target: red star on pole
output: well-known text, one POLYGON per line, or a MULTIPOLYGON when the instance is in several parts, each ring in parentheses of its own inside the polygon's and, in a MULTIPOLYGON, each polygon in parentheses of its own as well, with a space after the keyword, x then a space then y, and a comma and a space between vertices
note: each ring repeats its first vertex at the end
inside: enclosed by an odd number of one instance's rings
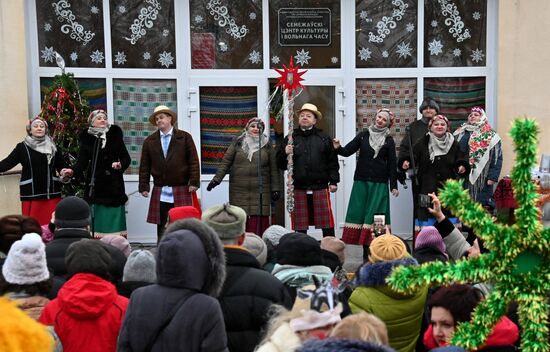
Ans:
POLYGON ((275 87, 282 86, 283 90, 287 90, 290 97, 293 92, 298 90, 299 88, 303 87, 300 82, 304 80, 301 76, 307 72, 306 70, 299 72, 300 66, 294 66, 292 55, 290 58, 290 63, 288 67, 283 64, 283 69, 275 69, 279 74, 278 82, 275 87))

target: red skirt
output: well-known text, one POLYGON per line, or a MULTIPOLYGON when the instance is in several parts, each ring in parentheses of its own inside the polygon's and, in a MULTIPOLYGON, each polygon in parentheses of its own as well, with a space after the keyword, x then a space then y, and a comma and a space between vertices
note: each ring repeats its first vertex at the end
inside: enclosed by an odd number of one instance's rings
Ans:
POLYGON ((246 224, 246 232, 250 232, 256 234, 261 237, 262 237, 263 233, 270 225, 270 217, 268 216, 263 216, 251 215, 253 216, 248 216, 246 224))
POLYGON ((41 226, 42 225, 49 224, 52 214, 55 210, 56 206, 61 200, 61 198, 54 198, 52 199, 40 199, 34 200, 22 201, 22 215, 31 217, 37 220, 41 226))

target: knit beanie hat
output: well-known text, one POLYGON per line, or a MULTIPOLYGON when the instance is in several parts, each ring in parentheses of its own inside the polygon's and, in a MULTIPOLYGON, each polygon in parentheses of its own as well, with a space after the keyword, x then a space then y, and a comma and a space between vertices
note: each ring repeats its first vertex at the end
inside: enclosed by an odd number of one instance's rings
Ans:
POLYGON ((263 234, 263 240, 267 242, 268 240, 274 246, 278 245, 281 238, 282 237, 287 234, 293 232, 279 225, 272 225, 266 229, 263 234))
POLYGON ((198 209, 192 206, 181 206, 179 207, 175 207, 170 209, 168 213, 169 223, 172 223, 178 220, 181 220, 190 218, 194 218, 200 220, 201 220, 201 215, 198 209))
POLYGON ((252 255, 254 255, 262 267, 266 263, 267 257, 267 247, 266 243, 262 239, 262 238, 253 233, 246 232, 246 236, 242 246, 248 250, 252 255))
POLYGON ((276 250, 277 263, 283 265, 310 266, 319 265, 323 265, 323 262, 320 245, 318 241, 312 237, 303 233, 296 232, 285 235, 281 238, 277 247, 276 250))
POLYGON ((44 281, 49 278, 49 272, 47 268, 45 250, 45 246, 42 241, 41 236, 35 233, 28 233, 12 245, 2 268, 2 273, 5 279, 8 283, 20 285, 28 285, 44 281))
POLYGON ((415 249, 418 249, 428 247, 436 248, 438 250, 448 258, 446 251, 446 246, 440 234, 436 228, 432 226, 425 226, 420 232, 417 236, 415 242, 415 249))
POLYGON ((57 205, 55 211, 55 225, 59 228, 81 228, 90 224, 90 206, 82 199, 75 196, 70 196, 61 200, 57 205))
POLYGON ((108 244, 118 249, 124 253, 125 257, 129 256, 131 252, 131 246, 129 242, 125 237, 119 235, 115 235, 114 234, 110 235, 102 236, 100 240, 104 243, 108 244))
POLYGON ((129 281, 146 282, 152 283, 156 282, 156 261, 154 255, 150 251, 138 249, 132 252, 128 258, 124 267, 123 282, 129 281))
POLYGON ((65 262, 67 273, 69 277, 79 273, 88 273, 96 275, 104 279, 109 280, 109 270, 112 264, 112 259, 108 249, 106 247, 102 242, 90 239, 83 239, 68 246, 65 257, 65 262))
POLYGON ((438 104, 434 99, 430 97, 425 97, 419 108, 419 112, 422 113, 425 108, 430 107, 436 110, 436 113, 439 113, 439 106, 438 104))
POLYGON ((246 213, 242 208, 226 203, 227 204, 213 206, 205 211, 202 216, 202 221, 211 227, 218 235, 221 240, 230 239, 234 239, 245 233, 245 225, 247 217, 246 213))
POLYGON ((369 261, 371 262, 388 261, 401 259, 409 255, 407 251, 406 247, 402 240, 394 235, 390 234, 386 234, 377 237, 372 241, 369 248, 370 252, 369 257, 369 261))
POLYGON ((333 236, 322 237, 324 238, 321 241, 320 248, 333 253, 337 255, 341 263, 344 263, 345 259, 345 243, 339 239, 333 236))

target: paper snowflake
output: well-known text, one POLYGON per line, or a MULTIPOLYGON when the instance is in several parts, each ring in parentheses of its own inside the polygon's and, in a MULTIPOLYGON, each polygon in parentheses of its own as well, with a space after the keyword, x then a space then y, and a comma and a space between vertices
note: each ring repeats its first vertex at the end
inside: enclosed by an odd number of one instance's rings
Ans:
POLYGON ((456 47, 453 51, 453 55, 454 57, 458 57, 461 56, 461 49, 457 48, 456 47))
POLYGON ((479 49, 474 49, 476 50, 473 50, 470 56, 472 59, 472 61, 477 62, 475 63, 483 61, 484 56, 483 51, 479 49))
POLYGON ((415 25, 412 23, 407 23, 406 26, 406 31, 410 33, 412 33, 415 29, 415 25))
POLYGON ((99 9, 98 7, 94 5, 95 6, 91 6, 90 8, 90 12, 93 14, 99 14, 99 9))
POLYGON ((162 32, 162 36, 166 37, 169 36, 170 32, 168 29, 164 29, 162 32))
POLYGON ((339 60, 338 57, 333 57, 335 56, 331 57, 331 61, 333 64, 337 64, 339 60))
POLYGON ((126 56, 127 55, 123 52, 117 52, 117 54, 115 56, 115 61, 116 61, 118 65, 122 65, 127 61, 126 56))
POLYGON ((151 59, 151 54, 148 52, 144 52, 143 55, 143 59, 147 61, 151 59))
POLYGON ((482 17, 481 16, 480 12, 476 12, 478 11, 474 12, 472 15, 472 17, 474 20, 478 20, 482 17))
POLYGON ((171 52, 162 51, 164 52, 160 54, 159 53, 159 58, 157 61, 167 68, 171 65, 173 64, 174 57, 173 59, 171 52))
POLYGON ((540 212, 536 205, 538 197, 537 187, 531 180, 531 170, 537 159, 537 136, 539 128, 533 119, 522 118, 514 121, 510 134, 514 142, 516 157, 516 163, 511 174, 513 192, 519 208, 514 211, 516 223, 510 226, 496 223, 480 204, 473 201, 459 181, 447 181, 440 196, 442 203, 468 225, 484 243, 489 252, 472 259, 465 259, 454 262, 434 262, 415 267, 402 267, 395 269, 387 281, 390 286, 399 292, 410 292, 427 285, 437 285, 455 283, 490 282, 495 288, 479 304, 472 313, 470 323, 460 323, 450 342, 467 350, 475 350, 484 343, 495 325, 506 312, 509 303, 516 302, 521 330, 521 343, 520 350, 524 352, 550 352, 548 341, 548 298, 550 294, 550 228, 543 229, 540 219, 540 212))
POLYGON ((429 42, 428 49, 430 51, 430 55, 434 55, 436 56, 441 53, 442 53, 443 46, 440 40, 438 40, 434 39, 433 41, 429 42))
POLYGON ((365 61, 366 61, 371 58, 372 52, 369 48, 366 48, 362 47, 359 51, 359 55, 360 60, 365 61))
POLYGON ((381 54, 383 58, 388 58, 389 56, 389 52, 387 50, 383 50, 381 54))
POLYGON ((251 20, 256 20, 257 16, 256 13, 252 12, 249 14, 250 21, 251 20))
POLYGON ((198 24, 202 23, 203 21, 203 17, 200 15, 196 15, 194 18, 195 23, 198 24))
POLYGON ((122 5, 118 7, 118 9, 119 13, 124 14, 127 10, 125 6, 122 5))
POLYGON ((252 63, 255 64, 259 64, 261 61, 261 57, 259 52, 255 50, 253 50, 249 55, 249 56, 248 60, 252 63))
POLYGON ((41 50, 41 54, 42 52, 41 58, 43 58, 45 63, 50 62, 52 62, 53 64, 55 57, 55 50, 53 49, 53 45, 52 47, 45 47, 44 50, 41 50))
POLYGON ((75 52, 71 52, 70 56, 70 60, 72 61, 76 61, 78 58, 78 54, 75 52))
POLYGON ((93 63, 99 64, 103 62, 104 58, 103 52, 98 50, 95 51, 94 50, 90 56, 90 57, 93 63))
POLYGON ((412 56, 411 51, 412 53, 412 48, 410 47, 410 43, 408 43, 402 42, 402 43, 398 45, 398 50, 397 48, 396 52, 399 53, 399 58, 403 57, 405 60, 407 57, 408 56, 412 56))
POLYGON ((228 50, 228 45, 224 42, 220 42, 219 45, 219 50, 222 52, 227 52, 228 50))
POLYGON ((363 11, 360 12, 360 16, 361 20, 362 20, 368 23, 368 22, 372 22, 372 18, 371 20, 368 16, 368 12, 363 10, 363 11))
POLYGON ((432 20, 431 23, 431 27, 436 28, 438 26, 438 22, 436 20, 432 20))
POLYGON ((280 62, 280 58, 278 56, 274 56, 271 58, 271 62, 274 64, 278 64, 280 62))
POLYGON ((52 29, 52 25, 50 23, 46 22, 46 24, 45 22, 43 28, 45 32, 50 32, 52 29))
POLYGON ((305 49, 300 50, 302 51, 296 51, 296 55, 293 57, 296 59, 296 63, 300 65, 305 65, 309 63, 309 59, 311 59, 311 57, 309 55, 309 51, 305 51, 305 49))

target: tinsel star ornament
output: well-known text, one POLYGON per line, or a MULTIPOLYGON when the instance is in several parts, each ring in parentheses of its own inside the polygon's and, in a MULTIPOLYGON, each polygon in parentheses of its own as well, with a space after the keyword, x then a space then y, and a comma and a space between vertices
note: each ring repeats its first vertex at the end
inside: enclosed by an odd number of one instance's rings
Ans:
POLYGON ((514 194, 519 207, 515 210, 516 224, 509 226, 495 223, 490 215, 485 212, 481 206, 470 199, 468 193, 458 181, 448 181, 440 195, 443 204, 474 230, 477 236, 481 238, 489 252, 472 259, 465 259, 452 263, 428 263, 415 268, 411 267, 399 267, 388 279, 388 284, 397 291, 407 292, 425 285, 448 285, 454 283, 466 283, 487 282, 493 284, 494 288, 484 300, 474 310, 471 321, 459 325, 450 343, 473 351, 483 345, 494 326, 505 313, 509 303, 515 301, 518 305, 518 312, 521 329, 521 350, 525 352, 550 352, 548 336, 548 299, 550 292, 550 228, 543 229, 540 219, 540 213, 536 205, 537 197, 536 186, 531 180, 530 172, 536 160, 538 125, 533 119, 522 118, 514 121, 510 134, 514 141, 516 156, 516 164, 511 173, 514 194))
POLYGON ((283 65, 283 69, 275 69, 279 74, 278 81, 275 87, 281 86, 283 90, 287 91, 289 97, 291 97, 294 92, 303 87, 300 82, 304 80, 302 77, 308 70, 299 71, 300 66, 294 66, 292 57, 291 55, 289 66, 283 65))

